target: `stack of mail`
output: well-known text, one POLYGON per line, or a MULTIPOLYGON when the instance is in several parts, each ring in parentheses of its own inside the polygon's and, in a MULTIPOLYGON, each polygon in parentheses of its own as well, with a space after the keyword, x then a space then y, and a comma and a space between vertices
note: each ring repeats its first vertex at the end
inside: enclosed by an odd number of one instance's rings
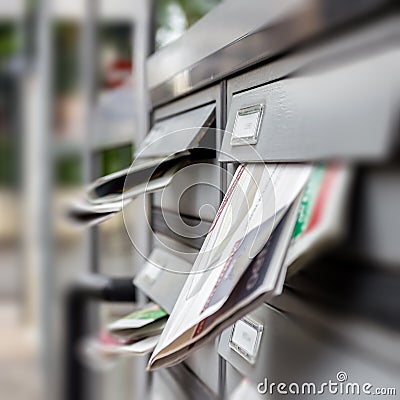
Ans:
POLYGON ((191 158, 190 153, 185 151, 166 158, 158 158, 142 161, 135 162, 131 168, 125 169, 100 178, 89 186, 83 198, 73 203, 67 212, 68 218, 76 224, 86 226, 90 226, 98 224, 112 217, 114 214, 119 212, 136 197, 144 193, 149 193, 166 187, 171 181, 175 173, 180 169, 191 163, 191 158))
POLYGON ((269 164, 259 163, 239 166, 224 198, 211 228, 200 251, 156 347, 151 357, 148 368, 155 369, 173 365, 180 362, 205 342, 213 338, 225 328, 269 298, 281 292, 286 272, 284 261, 296 221, 302 193, 312 169, 310 165, 294 164, 269 164))
POLYGON ((290 275, 292 274, 324 250, 343 239, 346 233, 345 228, 348 225, 345 223, 348 201, 349 191, 352 175, 351 170, 349 166, 335 163, 324 165, 318 165, 314 167, 304 191, 291 241, 285 261, 285 266, 289 268, 290 275))
POLYGON ((97 353, 110 354, 119 354, 142 355, 152 351, 159 340, 159 336, 163 329, 167 321, 168 315, 159 305, 153 304, 148 304, 143 308, 128 315, 123 318, 116 321, 108 326, 106 331, 102 332, 96 340, 91 342, 92 351, 95 349, 97 353))

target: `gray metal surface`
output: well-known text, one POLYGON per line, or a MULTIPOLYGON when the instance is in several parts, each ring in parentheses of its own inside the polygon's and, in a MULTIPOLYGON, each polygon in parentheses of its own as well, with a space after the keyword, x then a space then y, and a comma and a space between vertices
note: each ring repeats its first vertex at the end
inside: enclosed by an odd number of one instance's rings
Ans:
POLYGON ((195 374, 191 371, 183 364, 182 364, 166 369, 159 370, 154 373, 153 389, 149 397, 152 400, 215 400, 217 397, 206 387, 202 381, 197 378, 195 374))
POLYGON ((40 382, 49 397, 58 397, 59 384, 57 375, 58 369, 58 361, 55 355, 57 348, 57 339, 54 325, 55 307, 54 309, 55 286, 53 224, 49 211, 52 207, 51 194, 52 171, 51 164, 51 150, 50 146, 53 130, 52 116, 53 106, 52 68, 51 19, 52 2, 48 0, 39 0, 33 20, 35 31, 34 43, 37 53, 34 62, 35 69, 30 77, 28 97, 25 103, 28 121, 24 122, 25 137, 24 148, 26 158, 24 188, 25 215, 24 222, 24 231, 25 259, 27 263, 27 277, 38 285, 29 295, 31 303, 28 311, 31 322, 38 323, 38 331, 40 343, 40 382))
POLYGON ((400 266, 400 253, 398 229, 400 225, 400 214, 399 210, 400 200, 400 171, 398 167, 389 167, 385 168, 372 168, 367 171, 364 177, 360 191, 360 198, 365 200, 361 202, 360 209, 360 214, 357 238, 356 251, 364 258, 372 260, 380 265, 384 265, 399 270, 400 266))
MULTIPOLYGON (((160 245, 151 251, 153 252, 149 255, 149 259, 143 267, 142 270, 134 280, 134 284, 148 296, 153 301, 158 304, 169 313, 171 313, 177 299, 191 269, 194 261, 194 254, 191 263, 177 255, 160 245)), ((186 254, 190 254, 188 249, 186 254)))
POLYGON ((338 32, 337 34, 304 49, 299 49, 285 56, 261 65, 246 72, 228 79, 227 84, 227 105, 229 110, 233 94, 275 81, 301 74, 301 71, 317 66, 337 66, 343 63, 378 52, 397 44, 400 38, 400 15, 394 13, 377 19, 373 19, 352 29, 338 32))
MULTIPOLYGON (((221 186, 221 169, 211 161, 190 166, 178 173, 172 184, 163 191, 152 196, 152 226, 155 231, 195 248, 200 248, 221 199, 219 190, 221 186)), ((199 128, 213 117, 213 124, 217 129, 211 129, 206 135, 212 139, 206 142, 205 146, 219 147, 221 140, 221 107, 222 95, 220 86, 216 85, 205 90, 156 109, 154 113, 155 124, 165 124, 165 130, 179 130, 175 141, 168 141, 163 150, 169 145, 172 152, 185 147, 188 141, 192 141, 200 132, 199 128)), ((202 140, 199 145, 204 145, 202 140)))
POLYGON ((324 33, 350 21, 357 21, 392 2, 388 0, 341 1, 335 0, 294 0, 285 2, 274 0, 263 1, 251 0, 244 3, 240 0, 232 0, 223 3, 208 14, 177 40, 159 51, 149 58, 147 66, 152 103, 156 105, 161 104, 200 88, 238 71, 279 54, 306 40, 324 33))
POLYGON ((162 191, 156 192, 153 197, 154 199, 153 205, 158 208, 186 216, 192 216, 207 221, 212 222, 219 207, 221 194, 220 187, 220 168, 211 162, 209 163, 200 163, 189 166, 177 172, 174 176, 170 184, 162 191))
POLYGON ((172 212, 153 207, 152 209, 151 222, 153 231, 158 234, 169 237, 182 244, 198 250, 200 249, 206 237, 207 233, 211 227, 211 222, 193 217, 185 216, 172 212))
POLYGON ((171 117, 178 114, 209 104, 216 103, 216 115, 219 116, 220 115, 220 111, 219 107, 220 103, 221 90, 220 85, 214 85, 198 92, 191 94, 162 106, 155 108, 153 112, 153 120, 156 121, 171 117))
POLYGON ((400 68, 400 50, 395 48, 383 51, 362 59, 326 69, 304 71, 299 75, 234 95, 231 102, 226 130, 232 133, 237 111, 244 107, 256 104, 264 104, 264 110, 257 144, 233 146, 230 142, 230 135, 225 134, 219 161, 241 160, 247 161, 276 161, 305 161, 337 158, 344 159, 378 159, 387 156, 393 143, 394 129, 400 104, 400 80, 397 72, 400 68), (380 71, 381 79, 375 79, 376 71, 380 71))
MULTIPOLYGON (((219 352, 241 375, 246 377, 255 385, 267 378, 269 382, 299 382, 312 382, 318 385, 331 379, 335 383, 338 372, 343 371, 347 373, 349 382, 370 383, 376 387, 397 387, 400 375, 399 364, 395 365, 389 360, 376 355, 372 355, 367 351, 361 352, 355 343, 340 338, 335 332, 341 331, 353 334, 353 339, 363 337, 370 343, 377 343, 373 340, 380 337, 379 346, 388 346, 398 353, 393 346, 399 338, 369 324, 362 323, 354 319, 349 321, 329 315, 321 317, 329 320, 331 325, 336 327, 335 331, 325 332, 321 325, 310 323, 304 314, 300 320, 293 317, 292 313, 280 313, 265 304, 250 314, 255 321, 263 324, 264 330, 258 355, 255 365, 251 365, 243 358, 229 347, 230 328, 222 334, 219 347, 219 352)), ((227 375, 229 391, 239 383, 240 377, 228 370, 227 375)), ((300 305, 298 301, 294 301, 291 310, 295 311, 300 305)), ((322 398, 329 399, 337 397, 326 392, 322 398)), ((306 396, 292 396, 288 394, 287 398, 310 398, 306 396)), ((281 398, 277 391, 269 398, 281 398)))
POLYGON ((208 388, 216 395, 219 393, 219 382, 220 374, 218 354, 218 347, 219 337, 214 340, 192 354, 189 358, 184 361, 184 364, 188 366, 201 381, 205 383, 208 388))
POLYGON ((232 0, 219 5, 195 24, 181 37, 172 43, 161 49, 148 59, 149 88, 154 88, 172 78, 178 73, 189 68, 199 61, 227 46, 236 40, 245 36, 257 28, 268 25, 299 8, 307 2, 300 0, 291 0, 287 2, 282 2, 278 0, 261 1, 249 0, 244 8, 243 2, 236 0, 232 0))
MULTIPOLYGON (((138 149, 135 153, 136 157, 144 158, 166 156, 199 146, 202 140, 206 140, 207 131, 210 126, 215 120, 215 104, 209 104, 163 120, 156 122, 138 149)), ((210 141, 211 147, 215 143, 215 139, 210 141)))

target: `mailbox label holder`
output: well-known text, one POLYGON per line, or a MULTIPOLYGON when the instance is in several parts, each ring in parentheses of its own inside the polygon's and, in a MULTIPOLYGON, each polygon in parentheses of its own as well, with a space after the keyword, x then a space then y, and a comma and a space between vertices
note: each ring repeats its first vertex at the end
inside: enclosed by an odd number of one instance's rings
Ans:
POLYGON ((260 344, 263 331, 263 325, 256 322, 248 317, 244 317, 236 322, 233 326, 230 336, 229 343, 229 347, 240 355, 245 359, 251 364, 254 364, 256 360, 260 344))
POLYGON ((231 145, 235 146, 252 144, 256 144, 258 142, 258 138, 259 130, 263 114, 264 106, 263 104, 258 104, 249 106, 239 109, 236 114, 232 135, 231 140, 231 145))

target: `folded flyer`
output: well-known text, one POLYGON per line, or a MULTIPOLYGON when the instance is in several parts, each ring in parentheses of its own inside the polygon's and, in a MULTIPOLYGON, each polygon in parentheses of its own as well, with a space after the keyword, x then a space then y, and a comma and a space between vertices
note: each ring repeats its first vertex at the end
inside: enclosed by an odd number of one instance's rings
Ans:
POLYGON ((121 201, 105 204, 93 204, 89 202, 85 199, 81 200, 77 200, 72 203, 66 213, 67 218, 74 224, 78 226, 88 227, 96 225, 109 219, 122 210, 122 208, 128 204, 132 199, 128 199, 123 202, 121 201))
POLYGON ((124 356, 143 356, 153 351, 159 339, 159 335, 148 337, 137 341, 131 344, 122 344, 110 336, 107 332, 102 332, 99 337, 90 339, 85 342, 84 355, 89 358, 90 361, 95 362, 109 361, 124 356))
POLYGON ((350 186, 352 174, 349 166, 343 164, 332 163, 324 165, 315 165, 304 191, 301 201, 299 211, 292 238, 285 263, 291 273, 293 272, 303 264, 318 253, 342 239, 345 234, 345 220, 350 186))
POLYGON ((286 273, 284 262, 298 211, 300 196, 275 228, 261 252, 253 259, 230 295, 228 299, 220 309, 212 315, 204 319, 185 335, 181 346, 170 347, 159 353, 156 359, 151 359, 150 369, 157 369, 163 367, 168 367, 180 362, 203 345, 213 339, 225 329, 257 307, 262 303, 281 293, 286 273), (190 336, 191 340, 186 339, 190 336))
POLYGON ((151 304, 114 322, 107 327, 109 334, 117 340, 119 340, 123 343, 133 342, 146 337, 157 335, 161 332, 165 325, 168 315, 166 311, 156 304, 151 304))
POLYGON ((119 212, 136 197, 142 194, 159 190, 169 185, 174 175, 177 171, 190 163, 189 152, 182 152, 167 158, 159 158, 137 162, 133 167, 122 170, 98 179, 88 187, 85 197, 72 203, 66 213, 66 215, 73 224, 80 226, 88 227, 96 225, 109 219, 119 212))
POLYGON ((184 152, 165 158, 157 158, 149 160, 137 162, 131 167, 100 178, 90 185, 87 190, 87 198, 90 203, 99 204, 110 203, 136 197, 141 194, 158 190, 166 186, 170 183, 175 172, 184 167, 189 161, 189 152, 184 152))
POLYGON ((104 334, 100 336, 100 339, 93 343, 97 352, 106 354, 123 355, 134 355, 138 356, 147 354, 151 352, 155 347, 159 339, 160 335, 156 335, 144 338, 130 344, 121 344, 112 340, 113 339, 108 336, 104 334))
MULTIPOLYGON (((229 299, 253 260, 265 246, 274 230, 288 213, 289 209, 302 192, 311 171, 311 166, 300 164, 268 164, 259 163, 239 166, 217 213, 215 219, 168 321, 149 363, 149 369, 160 367, 160 360, 166 357, 174 364, 173 356, 202 338, 199 332, 200 323, 204 325, 207 318, 213 319, 229 299)), ((264 287, 264 291, 274 291, 278 279, 281 275, 279 262, 277 264, 273 274, 264 287)), ((218 321, 226 320, 227 314, 218 315, 218 321)), ((207 331, 213 329, 212 323, 207 331)))
POLYGON ((164 188, 170 184, 176 172, 185 167, 194 163, 210 157, 210 151, 196 151, 182 151, 167 157, 161 157, 143 160, 139 160, 130 168, 125 169, 100 178, 91 184, 88 188, 84 199, 72 203, 66 213, 68 218, 77 225, 84 226, 92 226, 100 223, 110 218, 121 210, 135 198, 145 193, 151 193, 164 188))

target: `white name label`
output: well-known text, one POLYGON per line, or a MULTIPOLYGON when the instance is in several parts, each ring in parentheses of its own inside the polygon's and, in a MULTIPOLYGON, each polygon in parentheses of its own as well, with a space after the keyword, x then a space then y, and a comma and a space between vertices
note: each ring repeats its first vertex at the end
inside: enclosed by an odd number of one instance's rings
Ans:
POLYGON ((238 353, 250 363, 253 364, 255 363, 260 343, 263 330, 263 326, 259 324, 247 317, 245 317, 234 324, 231 334, 229 342, 229 347, 238 353))
POLYGON ((231 140, 231 145, 235 145, 256 144, 258 140, 258 135, 264 107, 261 103, 253 106, 246 107, 238 110, 237 112, 233 129, 233 134, 231 140))

